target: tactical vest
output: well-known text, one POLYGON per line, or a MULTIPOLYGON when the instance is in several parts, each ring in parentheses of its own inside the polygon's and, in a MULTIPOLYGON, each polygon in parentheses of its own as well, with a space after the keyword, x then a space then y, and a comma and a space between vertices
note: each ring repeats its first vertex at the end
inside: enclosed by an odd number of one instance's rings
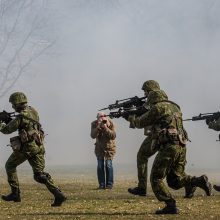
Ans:
POLYGON ((171 142, 169 143, 179 144, 183 146, 185 146, 188 139, 187 133, 183 126, 182 119, 182 114, 179 106, 175 103, 171 101, 167 100, 166 100, 162 102, 167 102, 169 106, 168 111, 166 116, 166 112, 164 113, 164 117, 161 118, 160 123, 161 133, 160 131, 159 138, 161 143, 166 143, 171 142))
POLYGON ((20 118, 20 125, 18 131, 20 139, 22 143, 26 143, 35 140, 36 144, 39 146, 43 144, 44 137, 44 133, 41 125, 39 122, 39 118, 38 114, 35 109, 30 106, 28 106, 22 113, 17 116, 18 117, 20 118))

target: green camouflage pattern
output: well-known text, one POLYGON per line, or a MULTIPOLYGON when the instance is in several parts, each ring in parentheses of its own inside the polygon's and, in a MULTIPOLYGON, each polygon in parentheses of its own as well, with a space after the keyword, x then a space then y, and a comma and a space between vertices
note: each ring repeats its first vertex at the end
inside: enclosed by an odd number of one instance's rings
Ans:
MULTIPOLYGON (((21 143, 21 150, 17 151, 14 151, 8 159, 5 166, 8 178, 8 182, 12 189, 19 188, 19 184, 17 174, 16 167, 22 163, 27 160, 31 166, 34 173, 43 172, 45 167, 45 161, 44 157, 45 153, 44 144, 40 145, 40 146, 36 144, 35 140, 30 140, 25 143, 21 143)), ((19 134, 23 128, 27 132, 31 132, 36 129, 36 124, 31 120, 39 121, 39 117, 37 111, 32 107, 26 105, 26 108, 19 113, 13 120, 6 125, 2 123, 0 125, 0 131, 4 134, 11 134, 17 130, 19 134)), ((51 193, 56 187, 53 181, 50 177, 45 185, 51 193)))
POLYGON ((143 116, 130 118, 128 119, 136 126, 134 127, 143 128, 147 126, 153 126, 155 130, 159 133, 163 128, 167 128, 169 127, 176 128, 181 135, 184 135, 183 129, 182 118, 182 114, 179 108, 179 106, 167 100, 166 100, 154 104, 149 111, 142 115, 143 116))
MULTIPOLYGON (((45 167, 44 151, 42 148, 42 151, 38 153, 34 156, 30 158, 27 159, 26 155, 24 153, 20 152, 13 152, 8 159, 5 166, 8 179, 8 182, 12 190, 13 189, 19 189, 19 183, 17 174, 16 167, 21 164, 27 160, 31 166, 33 171, 33 173, 43 172, 45 167)), ((48 190, 52 193, 57 187, 54 183, 53 179, 50 176, 45 183, 45 184, 48 190)))
MULTIPOLYGON (((186 154, 186 150, 185 145, 182 144, 178 138, 180 134, 182 138, 183 134, 184 136, 183 129, 182 118, 182 114, 179 106, 174 103, 167 100, 157 100, 159 101, 152 106, 149 112, 148 112, 139 118, 135 118, 134 123, 140 127, 151 126, 154 128, 154 135, 158 136, 159 146, 159 151, 154 161, 151 173, 151 185, 156 197, 161 201, 169 201, 173 198, 167 187, 164 183, 164 179, 167 178, 167 182, 170 188, 177 189, 190 185, 192 177, 185 174, 186 154), (161 135, 164 136, 164 131, 169 131, 167 130, 171 128, 177 131, 177 135, 174 135, 174 139, 167 138, 167 133, 165 132, 167 139, 161 139, 161 135)), ((162 94, 157 91, 158 97, 162 94)))
MULTIPOLYGON (((137 157, 137 161, 138 179, 138 187, 147 190, 148 167, 148 159, 157 152, 159 148, 158 141, 158 135, 154 133, 154 128, 151 124, 150 126, 145 126, 144 129, 144 134, 147 136, 143 142, 138 152, 137 157)), ((158 94, 156 98, 158 101, 162 100, 166 100, 168 99, 166 94, 164 91, 156 90, 157 95, 158 94), (161 96, 161 99, 157 98, 161 96)), ((149 96, 147 100, 144 105, 149 112, 151 108, 155 102, 149 102, 149 96)), ((152 100, 152 95, 153 91, 152 90, 149 94, 150 96, 150 100, 152 100)), ((138 127, 136 123, 136 128, 142 128, 142 126, 138 127)), ((130 117, 134 117, 136 116, 132 116, 130 117)))
POLYGON ((97 159, 101 159, 112 160, 116 152, 116 145, 115 141, 116 135, 115 127, 112 121, 108 117, 109 125, 106 129, 104 129, 101 131, 100 132, 97 128, 97 120, 93 121, 91 124, 91 132, 90 134, 91 138, 96 139, 95 146, 95 154, 97 158, 97 159))
MULTIPOLYGON (((153 100, 155 99, 153 98, 156 98, 156 99, 157 101, 168 100, 168 96, 166 94, 163 90, 155 90, 157 91, 153 91, 149 92, 147 100, 144 104, 145 110, 146 108, 148 112, 152 106, 157 102, 153 100), (155 97, 155 92, 158 95, 155 97)), ((144 127, 144 133, 147 137, 149 130, 152 130, 152 126, 148 126, 144 127)))
POLYGON ((159 90, 160 90, 160 86, 158 82, 154 80, 147 80, 149 81, 145 81, 142 87, 142 90, 150 92, 150 91, 159 90))
POLYGON ((166 93, 164 92, 166 91, 160 90, 155 90, 157 91, 153 91, 149 92, 149 93, 146 103, 147 106, 151 106, 158 102, 165 101, 163 100, 168 100, 168 97, 166 93))
POLYGON ((11 95, 9 98, 9 102, 13 104, 13 105, 17 105, 23 103, 27 103, 27 99, 26 95, 22 92, 16 92, 12 94, 11 95))
POLYGON ((128 120, 129 120, 134 127, 139 128, 144 128, 150 126, 154 126, 155 128, 155 117, 158 121, 160 118, 160 114, 159 110, 163 111, 164 110, 157 105, 160 105, 160 102, 168 100, 167 96, 165 92, 161 90, 156 90, 158 91, 151 91, 149 94, 146 106, 150 107, 149 108, 149 111, 139 117, 137 117, 134 115, 129 116, 128 120))
POLYGON ((148 170, 148 159, 158 151, 158 146, 159 148, 158 141, 150 134, 148 134, 148 135, 144 140, 137 154, 137 162, 138 180, 138 187, 142 189, 147 190, 147 186, 148 170))
POLYGON ((155 159, 153 164, 150 178, 151 182, 152 189, 155 195, 159 201, 165 201, 163 202, 169 201, 172 199, 174 199, 168 188, 164 182, 165 177, 166 178, 168 186, 172 188, 173 189, 177 190, 183 187, 189 186, 191 185, 192 177, 188 175, 185 173, 186 155, 186 148, 182 146, 178 145, 168 144, 164 146, 160 146, 160 149, 155 159))

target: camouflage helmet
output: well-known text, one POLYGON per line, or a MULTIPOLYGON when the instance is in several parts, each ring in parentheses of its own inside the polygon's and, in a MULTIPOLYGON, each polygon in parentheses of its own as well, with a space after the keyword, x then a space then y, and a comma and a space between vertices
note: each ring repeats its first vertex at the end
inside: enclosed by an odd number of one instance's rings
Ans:
POLYGON ((11 94, 9 98, 9 102, 13 105, 19 105, 17 104, 27 103, 27 98, 25 94, 21 92, 15 92, 11 94))
POLYGON ((150 92, 151 91, 160 90, 160 86, 158 82, 154 80, 149 80, 145 82, 144 83, 142 87, 142 90, 150 92))
POLYGON ((151 91, 149 94, 146 104, 149 105, 155 104, 162 101, 167 100, 168 100, 168 96, 166 94, 163 90, 159 90, 155 91, 151 91))

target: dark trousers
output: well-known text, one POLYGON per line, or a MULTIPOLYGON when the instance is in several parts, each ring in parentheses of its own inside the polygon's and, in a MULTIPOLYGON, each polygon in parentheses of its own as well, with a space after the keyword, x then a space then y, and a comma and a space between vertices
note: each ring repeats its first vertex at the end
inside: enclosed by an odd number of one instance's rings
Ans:
POLYGON ((97 167, 97 174, 98 178, 99 186, 103 187, 108 186, 113 186, 113 171, 112 160, 97 159, 98 164, 97 167))

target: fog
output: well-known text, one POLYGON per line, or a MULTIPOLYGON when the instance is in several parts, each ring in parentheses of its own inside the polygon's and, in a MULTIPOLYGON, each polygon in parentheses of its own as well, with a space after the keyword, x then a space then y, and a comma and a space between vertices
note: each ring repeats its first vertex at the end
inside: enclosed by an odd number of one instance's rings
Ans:
MULTIPOLYGON (((59 165, 96 164, 96 159, 94 152, 94 141, 90 137, 90 123, 95 119, 98 109, 113 103, 117 100, 134 96, 143 96, 142 85, 144 81, 151 79, 157 80, 170 98, 181 106, 184 118, 190 118, 200 113, 213 112, 219 111, 220 55, 220 1, 208 0, 114 0, 47 0, 48 30, 45 35, 53 36, 55 40, 53 47, 35 61, 19 79, 14 87, 0 101, 2 110, 12 111, 8 98, 13 91, 22 91, 28 96, 29 104, 39 111, 41 122, 46 133, 46 159, 48 165, 59 165)), ((187 146, 187 168, 217 169, 220 167, 220 142, 216 142, 219 133, 209 129, 204 121, 184 122, 191 141, 187 146)), ((117 151, 113 163, 122 164, 135 164, 138 150, 145 137, 143 129, 130 129, 128 122, 122 119, 113 119, 116 126, 117 138, 117 151)), ((4 165, 11 152, 11 148, 7 146, 10 135, 1 135, 1 143, 0 166, 4 165)))

